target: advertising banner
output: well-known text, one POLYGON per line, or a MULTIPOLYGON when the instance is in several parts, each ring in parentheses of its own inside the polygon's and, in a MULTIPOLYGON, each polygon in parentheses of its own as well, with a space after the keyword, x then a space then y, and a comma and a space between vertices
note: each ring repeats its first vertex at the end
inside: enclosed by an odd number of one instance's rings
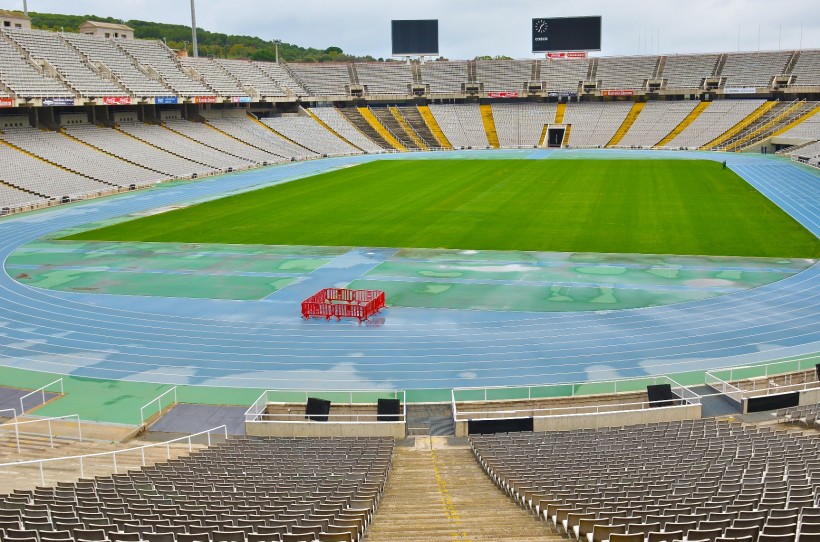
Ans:
POLYGON ((155 104, 159 104, 172 105, 178 104, 178 98, 174 96, 159 96, 155 98, 155 104))
POLYGON ((238 97, 234 96, 236 97, 231 97, 230 100, 233 103, 249 103, 251 102, 251 98, 246 96, 238 97))
POLYGON ((214 96, 199 96, 195 98, 195 103, 216 103, 216 97, 214 96))
POLYGON ((603 96, 634 96, 634 91, 632 90, 603 90, 603 96))
POLYGON ((757 91, 755 87, 727 87, 723 89, 725 94, 753 94, 757 91))
POLYGON ((588 57, 586 52, 551 52, 547 54, 547 58, 552 59, 583 59, 588 57))
POLYGON ((42 102, 43 106, 74 106, 74 98, 43 98, 42 102))
POLYGON ((107 105, 130 105, 132 102, 130 97, 103 97, 103 103, 107 105))
POLYGON ((487 92, 487 97, 492 98, 515 98, 519 97, 519 93, 514 91, 501 91, 497 92, 487 92))
POLYGON ((548 95, 550 97, 571 98, 575 98, 577 97, 577 93, 573 92, 549 92, 548 95))
POLYGON ((14 107, 16 101, 12 98, 0 98, 0 107, 14 107))

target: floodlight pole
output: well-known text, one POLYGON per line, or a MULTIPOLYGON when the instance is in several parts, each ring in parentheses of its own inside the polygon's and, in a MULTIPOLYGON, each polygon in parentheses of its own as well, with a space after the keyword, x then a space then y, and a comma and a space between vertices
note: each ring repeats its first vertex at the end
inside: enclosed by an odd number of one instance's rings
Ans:
POLYGON ((28 13, 27 4, 27 0, 23 0, 23 3, 24 13, 27 17, 28 13))
POLYGON ((279 64, 279 56, 278 45, 283 42, 279 39, 275 39, 274 41, 275 47, 275 60, 276 64, 279 64))
POLYGON ((193 57, 198 57, 198 48, 196 28, 195 5, 195 0, 191 0, 191 9, 192 31, 192 37, 193 57))

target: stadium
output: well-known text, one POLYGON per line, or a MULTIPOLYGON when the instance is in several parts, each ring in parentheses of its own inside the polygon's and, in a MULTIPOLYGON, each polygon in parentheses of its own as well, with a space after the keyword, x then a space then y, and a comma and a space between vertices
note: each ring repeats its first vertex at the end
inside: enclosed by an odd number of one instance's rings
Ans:
POLYGON ((198 55, 196 41, 178 51, 162 40, 138 38, 128 25, 88 19, 76 31, 35 29, 27 12, 0 10, 0 529, 0 542, 346 542, 394 540, 582 540, 590 542, 811 542, 820 539, 820 267, 820 49, 800 48, 706 53, 599 55, 607 21, 596 17, 532 19, 532 59, 446 60, 440 57, 437 20, 393 20, 393 60, 295 62, 198 55))

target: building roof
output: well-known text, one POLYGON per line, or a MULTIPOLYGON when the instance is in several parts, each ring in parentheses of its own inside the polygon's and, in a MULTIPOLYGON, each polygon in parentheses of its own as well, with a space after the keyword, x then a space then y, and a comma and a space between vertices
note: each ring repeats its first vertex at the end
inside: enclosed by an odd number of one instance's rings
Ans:
POLYGON ((31 20, 30 17, 19 11, 6 10, 0 9, 0 16, 15 18, 29 20, 31 20))
POLYGON ((133 28, 129 27, 130 26, 120 24, 103 22, 99 21, 86 21, 80 25, 81 28, 87 25, 96 27, 109 29, 116 30, 122 30, 133 31, 133 28))

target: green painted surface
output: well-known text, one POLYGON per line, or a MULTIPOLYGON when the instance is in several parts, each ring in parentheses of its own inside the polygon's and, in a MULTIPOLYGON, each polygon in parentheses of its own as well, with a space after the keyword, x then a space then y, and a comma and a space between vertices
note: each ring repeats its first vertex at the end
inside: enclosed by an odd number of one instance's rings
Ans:
POLYGON ((424 247, 614 253, 726 255, 814 258, 820 256, 820 240, 733 172, 715 162, 694 160, 542 160, 424 160, 416 161, 378 161, 130 221, 74 235, 71 239, 329 246, 424 247))

